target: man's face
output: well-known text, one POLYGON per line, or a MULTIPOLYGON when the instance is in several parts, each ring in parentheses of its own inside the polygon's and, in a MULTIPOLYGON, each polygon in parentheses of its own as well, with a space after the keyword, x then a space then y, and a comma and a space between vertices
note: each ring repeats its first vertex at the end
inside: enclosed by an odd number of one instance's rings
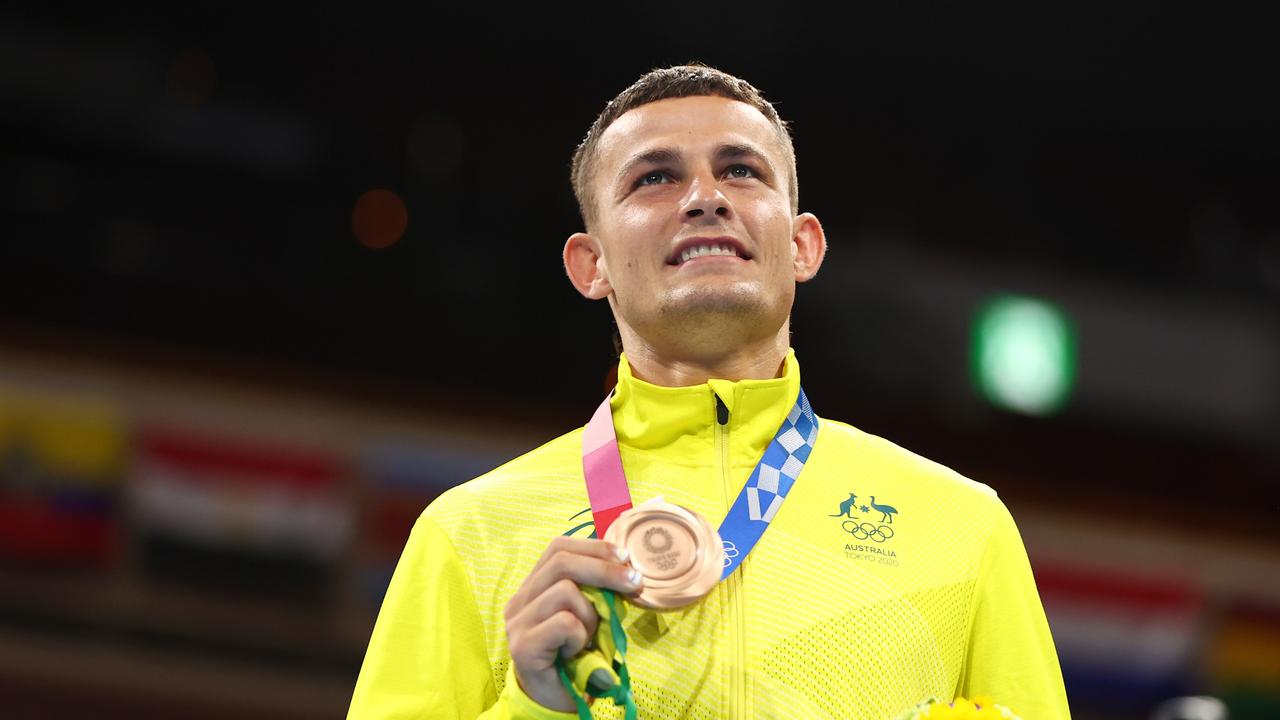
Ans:
POLYGON ((624 113, 600 137, 593 181, 595 213, 591 236, 598 242, 598 266, 610 289, 608 296, 619 319, 646 337, 678 330, 691 322, 724 321, 763 333, 777 332, 790 313, 796 279, 808 279, 797 271, 793 241, 799 220, 791 210, 788 182, 789 163, 776 129, 761 112, 744 103, 712 95, 656 101, 624 113))

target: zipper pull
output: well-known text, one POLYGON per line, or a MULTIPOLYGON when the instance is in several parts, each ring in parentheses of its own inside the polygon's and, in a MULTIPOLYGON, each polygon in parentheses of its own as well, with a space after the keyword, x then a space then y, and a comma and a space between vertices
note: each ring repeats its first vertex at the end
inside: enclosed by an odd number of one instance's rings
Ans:
POLYGON ((727 425, 729 418, 729 411, 727 407, 718 395, 715 395, 716 399, 716 408, 717 422, 722 426, 727 425))

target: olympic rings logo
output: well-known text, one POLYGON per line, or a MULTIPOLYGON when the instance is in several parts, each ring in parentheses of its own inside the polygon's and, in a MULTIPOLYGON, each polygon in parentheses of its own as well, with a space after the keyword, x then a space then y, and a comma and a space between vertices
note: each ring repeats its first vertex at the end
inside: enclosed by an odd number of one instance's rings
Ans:
POLYGON ((731 558, 736 558, 740 554, 736 546, 732 541, 722 540, 724 557, 723 566, 728 567, 731 563, 731 558))
POLYGON ((869 539, 877 543, 881 543, 893 537, 894 533, 893 529, 886 525, 876 526, 866 522, 859 523, 855 520, 847 520, 842 523, 842 528, 856 539, 865 540, 869 539))

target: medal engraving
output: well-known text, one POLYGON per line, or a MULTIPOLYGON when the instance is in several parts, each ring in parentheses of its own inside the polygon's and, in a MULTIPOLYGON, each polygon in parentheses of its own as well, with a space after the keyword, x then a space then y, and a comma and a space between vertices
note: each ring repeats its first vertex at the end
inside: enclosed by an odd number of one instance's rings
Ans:
POLYGON ((723 565, 723 546, 717 532, 700 516, 684 508, 656 498, 623 512, 606 532, 605 540, 628 547, 634 565, 645 577, 644 589, 632 600, 635 604, 659 610, 675 609, 695 602, 705 596, 719 580, 723 565))
POLYGON ((664 553, 670 550, 673 543, 670 533, 664 529, 659 527, 653 527, 645 531, 643 540, 645 549, 655 556, 664 553))

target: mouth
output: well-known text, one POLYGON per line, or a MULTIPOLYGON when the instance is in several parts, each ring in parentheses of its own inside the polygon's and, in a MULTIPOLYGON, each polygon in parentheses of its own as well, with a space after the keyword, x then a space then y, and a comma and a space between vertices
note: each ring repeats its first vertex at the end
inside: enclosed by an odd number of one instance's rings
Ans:
POLYGON ((746 250, 742 243, 734 238, 726 236, 719 237, 699 237, 689 238, 680 242, 667 260, 667 264, 673 266, 679 266, 691 261, 703 258, 735 258, 743 260, 751 260, 752 256, 746 250))

